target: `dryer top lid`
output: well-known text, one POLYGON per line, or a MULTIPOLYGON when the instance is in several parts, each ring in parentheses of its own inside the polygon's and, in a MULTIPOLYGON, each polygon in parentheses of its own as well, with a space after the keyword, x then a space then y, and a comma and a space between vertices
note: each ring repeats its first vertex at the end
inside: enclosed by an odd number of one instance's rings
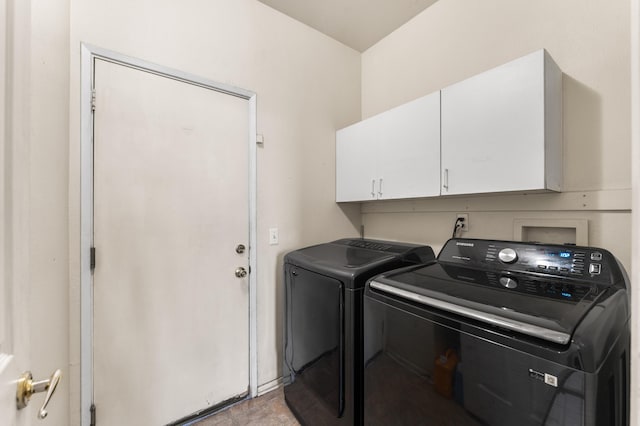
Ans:
POLYGON ((414 244, 379 240, 363 239, 342 239, 331 242, 312 246, 293 251, 286 256, 285 262, 294 263, 300 266, 307 264, 320 265, 337 270, 345 270, 368 269, 395 259, 405 259, 413 263, 425 263, 434 259, 435 255, 430 247, 414 244))

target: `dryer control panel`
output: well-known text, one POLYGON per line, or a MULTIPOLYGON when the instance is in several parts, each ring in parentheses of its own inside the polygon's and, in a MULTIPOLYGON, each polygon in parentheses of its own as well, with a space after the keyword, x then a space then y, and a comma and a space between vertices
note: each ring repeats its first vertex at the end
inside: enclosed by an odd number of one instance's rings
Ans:
POLYGON ((466 239, 450 239, 443 248, 437 258, 440 263, 457 265, 502 272, 501 284, 509 289, 512 284, 508 276, 510 272, 524 272, 559 277, 575 278, 599 284, 612 285, 622 280, 620 269, 615 258, 606 250, 598 248, 567 245, 558 245, 490 240, 466 239))

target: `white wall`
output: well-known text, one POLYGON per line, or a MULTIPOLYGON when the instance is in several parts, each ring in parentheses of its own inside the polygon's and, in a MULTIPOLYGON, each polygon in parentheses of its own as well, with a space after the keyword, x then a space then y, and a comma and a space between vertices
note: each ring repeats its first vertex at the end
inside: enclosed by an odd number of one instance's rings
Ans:
POLYGON ((539 217, 565 219, 585 218, 589 220, 589 244, 608 248, 630 268, 630 96, 630 2, 599 0, 584 2, 579 0, 522 2, 507 0, 472 1, 468 0, 439 1, 364 53, 362 59, 362 105, 364 118, 431 92, 541 48, 546 48, 563 72, 564 158, 564 193, 538 196, 508 195, 492 197, 464 197, 391 203, 368 203, 363 205, 363 220, 366 234, 372 237, 410 240, 429 243, 438 249, 450 235, 456 212, 470 212, 470 229, 466 237, 512 239, 514 219, 539 217))
POLYGON ((268 389, 281 374, 280 357, 282 341, 281 264, 284 253, 298 247, 347 235, 356 235, 359 228, 359 206, 340 208, 334 204, 334 131, 360 118, 360 57, 359 53, 253 0, 196 0, 177 2, 173 0, 71 0, 70 67, 71 94, 70 121, 69 183, 71 314, 71 379, 73 386, 71 398, 71 424, 76 424, 79 398, 75 388, 79 382, 79 198, 79 83, 80 43, 83 42, 256 92, 258 101, 258 133, 264 134, 265 144, 258 149, 258 380, 260 390, 268 389), (278 226, 280 233, 280 245, 267 245, 268 228, 278 226))

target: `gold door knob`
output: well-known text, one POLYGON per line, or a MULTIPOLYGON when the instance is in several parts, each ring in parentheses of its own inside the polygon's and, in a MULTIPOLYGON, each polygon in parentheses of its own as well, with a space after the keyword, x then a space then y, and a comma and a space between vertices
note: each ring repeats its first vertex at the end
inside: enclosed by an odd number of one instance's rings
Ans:
POLYGON ((235 276, 239 278, 243 278, 247 276, 247 272, 245 268, 241 267, 238 267, 235 271, 235 276))
POLYGON ((17 408, 20 409, 24 408, 28 405, 30 397, 35 393, 47 391, 44 402, 38 413, 38 418, 43 419, 48 415, 46 408, 57 387, 62 376, 61 369, 56 369, 49 379, 34 382, 33 377, 30 371, 24 372, 19 379, 17 385, 16 398, 17 408))

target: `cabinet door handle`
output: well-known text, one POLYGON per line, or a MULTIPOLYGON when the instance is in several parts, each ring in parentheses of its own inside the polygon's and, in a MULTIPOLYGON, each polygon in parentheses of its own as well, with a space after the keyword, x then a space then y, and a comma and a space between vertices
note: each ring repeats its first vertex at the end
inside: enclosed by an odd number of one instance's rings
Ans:
POLYGON ((382 197, 383 193, 383 178, 380 178, 379 181, 379 189, 378 194, 380 198, 382 197))
POLYGON ((372 179, 371 184, 371 195, 374 199, 376 195, 375 190, 375 179, 372 179))
POLYGON ((444 170, 443 183, 443 187, 448 193, 449 185, 449 170, 445 168, 444 170))

